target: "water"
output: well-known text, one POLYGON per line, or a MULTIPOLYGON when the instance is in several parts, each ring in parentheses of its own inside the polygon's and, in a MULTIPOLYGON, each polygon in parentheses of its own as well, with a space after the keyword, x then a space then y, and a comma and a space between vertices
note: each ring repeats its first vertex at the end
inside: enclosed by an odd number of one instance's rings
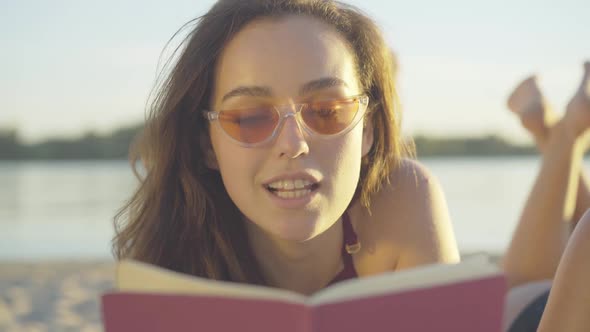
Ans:
POLYGON ((129 197, 137 183, 127 162, 90 161, 88 162, 40 162, 0 163, 0 259, 90 258, 103 258, 110 257, 110 240, 113 235, 113 217, 117 210, 129 197))
POLYGON ((462 252, 487 251, 498 253, 502 252, 506 249, 523 207, 539 169, 540 159, 533 157, 519 157, 517 158, 501 158, 495 159, 485 158, 439 159, 423 160, 423 162, 439 180, 445 193, 459 248, 462 252))
MULTIPOLYGON (((0 162, 0 260, 13 259, 28 260, 74 258, 110 258, 110 240, 113 234, 113 217, 117 210, 130 196, 137 183, 127 163, 123 161, 91 161, 87 162, 0 162)), ((465 158, 442 158, 421 160, 439 180, 445 193, 460 250, 464 252, 481 251, 501 252, 505 249, 538 169, 540 161, 534 157, 483 159, 465 158)))

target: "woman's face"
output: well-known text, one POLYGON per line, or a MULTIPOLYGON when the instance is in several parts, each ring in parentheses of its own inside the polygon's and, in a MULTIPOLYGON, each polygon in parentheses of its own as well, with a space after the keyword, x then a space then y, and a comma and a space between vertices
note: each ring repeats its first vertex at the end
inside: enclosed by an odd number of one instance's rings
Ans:
MULTIPOLYGON (((295 117, 287 117, 272 141, 258 147, 244 147, 231 140, 213 121, 210 132, 214 155, 225 186, 231 198, 246 218, 270 236, 284 240, 303 241, 310 239, 325 231, 339 219, 352 199, 359 180, 362 156, 369 151, 373 138, 371 128, 363 128, 362 121, 346 134, 330 138, 313 136, 304 131, 295 117)), ((271 105, 288 105, 282 109, 292 110, 294 104, 347 97, 361 94, 354 58, 343 38, 330 27, 315 19, 303 16, 288 16, 280 19, 261 19, 248 24, 229 42, 220 57, 217 67, 211 109, 216 111, 249 108, 271 105)))

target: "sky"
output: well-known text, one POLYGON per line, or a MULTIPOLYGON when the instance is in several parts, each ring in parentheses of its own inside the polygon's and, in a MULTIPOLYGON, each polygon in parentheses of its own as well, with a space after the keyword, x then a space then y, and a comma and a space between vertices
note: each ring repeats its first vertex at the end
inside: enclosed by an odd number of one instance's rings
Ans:
MULTIPOLYGON (((420 1, 348 0, 373 18, 381 28, 388 43, 398 56, 400 64, 399 89, 404 112, 403 130, 406 135, 465 136, 497 134, 517 143, 529 142, 528 136, 505 106, 506 98, 519 81, 535 73, 548 100, 560 114, 578 85, 582 74, 582 63, 590 57, 590 0, 545 1, 541 0, 487 1, 464 0, 420 1)), ((0 128, 17 128, 21 139, 26 142, 35 142, 51 137, 76 137, 86 132, 107 133, 119 127, 144 121, 148 95, 169 52, 164 49, 172 36, 184 23, 206 12, 214 0, 180 0, 160 1, 0 0, 0 128)))

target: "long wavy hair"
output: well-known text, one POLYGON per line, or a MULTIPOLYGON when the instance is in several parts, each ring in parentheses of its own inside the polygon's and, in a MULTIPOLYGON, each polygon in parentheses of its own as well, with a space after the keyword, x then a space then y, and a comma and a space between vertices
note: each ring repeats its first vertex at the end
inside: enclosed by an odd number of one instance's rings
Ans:
POLYGON ((374 143, 369 153, 363 158, 359 183, 355 195, 365 207, 369 208, 371 196, 389 181, 389 176, 404 157, 413 155, 413 145, 402 139, 400 131, 401 114, 395 89, 395 61, 380 32, 372 20, 355 8, 335 1, 311 0, 220 0, 204 15, 190 22, 194 27, 182 42, 176 61, 158 87, 143 131, 131 146, 130 159, 134 172, 138 175, 138 159, 147 168, 134 195, 115 217, 115 236, 113 240, 113 253, 118 259, 131 258, 185 273, 215 279, 257 284, 266 284, 257 262, 251 251, 242 215, 225 190, 220 173, 206 166, 206 155, 211 148, 209 137, 209 124, 199 112, 209 107, 216 64, 225 46, 246 24, 260 18, 279 18, 289 15, 306 15, 317 19, 334 28, 348 43, 354 54, 361 86, 370 98, 370 107, 365 118, 374 127, 374 143))

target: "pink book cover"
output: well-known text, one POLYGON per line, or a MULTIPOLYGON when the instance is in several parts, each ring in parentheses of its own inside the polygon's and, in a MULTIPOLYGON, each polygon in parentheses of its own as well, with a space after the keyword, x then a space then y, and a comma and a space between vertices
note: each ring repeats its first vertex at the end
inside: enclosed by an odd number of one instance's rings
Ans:
POLYGON ((466 332, 470 331, 485 332, 501 332, 506 288, 505 277, 497 276, 483 279, 421 289, 410 290, 404 292, 377 296, 340 303, 326 304, 313 309, 312 316, 312 331, 357 332, 362 331, 383 332, 387 331, 422 332, 433 331, 466 332))
POLYGON ((236 331, 282 331, 286 332, 309 331, 309 327, 303 326, 310 322, 308 309, 301 305, 264 300, 238 299, 204 296, 131 293, 111 293, 103 296, 102 300, 104 328, 106 332, 131 332, 172 331, 176 332, 193 331, 236 331))
MULTIPOLYGON (((409 332, 444 331, 461 332, 466 331, 501 332, 503 309, 507 287, 504 276, 499 273, 478 276, 470 279, 431 285, 424 287, 411 286, 407 289, 378 292, 382 285, 396 282, 395 273, 391 277, 369 278, 346 281, 344 287, 332 286, 334 297, 313 301, 315 294, 308 298, 301 296, 301 300, 292 301, 280 298, 231 297, 226 292, 223 296, 153 292, 135 289, 131 291, 121 290, 107 293, 102 296, 103 323, 106 332, 137 331, 250 331, 319 332, 400 331, 409 332), (374 288, 366 294, 362 294, 365 288, 374 288)), ((408 274, 406 278, 396 278, 398 283, 405 283, 414 276, 408 274)), ((217 283, 208 280, 203 283, 217 283)))

